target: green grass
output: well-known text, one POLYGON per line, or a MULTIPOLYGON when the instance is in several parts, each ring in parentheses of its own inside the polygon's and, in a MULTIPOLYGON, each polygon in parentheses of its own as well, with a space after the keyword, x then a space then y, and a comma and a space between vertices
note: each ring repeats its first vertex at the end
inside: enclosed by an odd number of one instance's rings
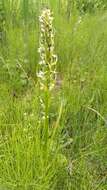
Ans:
POLYGON ((87 10, 85 15, 72 4, 70 8, 70 14, 68 14, 68 4, 63 1, 52 0, 48 1, 17 1, 17 4, 8 0, 1 6, 2 10, 5 14, 4 21, 4 25, 2 25, 2 44, 0 40, 0 190, 107 190, 107 52, 107 47, 106 43, 107 39, 107 14, 106 10, 98 9, 91 13, 87 10), (58 56, 58 62, 57 66, 58 76, 57 83, 54 91, 50 109, 50 126, 47 147, 47 152, 42 139, 42 129, 39 124, 40 116, 39 118, 40 109, 38 101, 39 92, 37 84, 37 79, 36 75, 39 59, 38 51, 39 43, 39 17, 42 8, 46 3, 50 5, 54 15, 55 39, 55 51, 58 56), (57 130, 53 128, 57 121, 58 125, 57 130), (52 137, 53 130, 55 133, 52 137))

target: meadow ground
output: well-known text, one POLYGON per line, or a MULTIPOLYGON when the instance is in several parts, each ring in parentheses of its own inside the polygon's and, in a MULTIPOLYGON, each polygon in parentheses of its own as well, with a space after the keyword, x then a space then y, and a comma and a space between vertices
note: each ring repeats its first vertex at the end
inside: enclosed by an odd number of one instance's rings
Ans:
POLYGON ((106 10, 97 10, 93 12, 82 13, 74 7, 72 8, 62 1, 51 1, 51 8, 53 12, 54 20, 53 24, 55 29, 55 52, 58 56, 56 84, 52 94, 52 99, 49 114, 49 134, 45 145, 40 122, 40 107, 38 99, 40 92, 38 88, 38 80, 36 74, 38 69, 39 57, 38 51, 40 34, 38 17, 41 13, 41 9, 46 5, 33 1, 22 1, 13 2, 13 4, 5 3, 0 5, 1 14, 0 37, 0 190, 107 190, 107 14, 106 10))

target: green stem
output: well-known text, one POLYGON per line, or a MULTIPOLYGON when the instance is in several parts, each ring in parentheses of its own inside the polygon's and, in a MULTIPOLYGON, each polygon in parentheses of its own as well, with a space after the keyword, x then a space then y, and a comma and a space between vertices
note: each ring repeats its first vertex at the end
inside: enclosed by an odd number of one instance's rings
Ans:
POLYGON ((47 88, 45 95, 45 135, 44 133, 45 137, 45 144, 47 147, 48 137, 49 123, 49 92, 47 88))

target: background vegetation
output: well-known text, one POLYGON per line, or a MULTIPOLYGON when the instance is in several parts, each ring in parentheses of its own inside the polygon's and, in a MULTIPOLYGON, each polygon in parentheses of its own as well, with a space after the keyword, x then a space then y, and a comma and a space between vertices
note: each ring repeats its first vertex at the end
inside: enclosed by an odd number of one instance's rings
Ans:
POLYGON ((107 10, 107 0, 27 0, 1 0, 0 3, 0 189, 3 190, 107 190, 107 10), (57 75, 57 79, 50 110, 50 131, 56 120, 60 117, 57 130, 53 138, 48 138, 48 144, 47 151, 41 139, 41 129, 39 125, 39 105, 38 101, 39 91, 37 85, 37 81, 36 72, 38 68, 39 57, 38 53, 39 41, 39 21, 38 17, 41 13, 41 10, 46 6, 50 7, 54 15, 55 37, 55 49, 58 56, 57 75))

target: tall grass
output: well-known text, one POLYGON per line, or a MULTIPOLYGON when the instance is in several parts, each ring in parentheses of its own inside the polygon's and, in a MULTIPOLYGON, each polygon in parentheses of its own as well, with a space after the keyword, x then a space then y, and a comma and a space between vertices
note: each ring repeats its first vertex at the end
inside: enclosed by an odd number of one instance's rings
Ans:
POLYGON ((43 0, 32 0, 26 1, 4 0, 0 6, 2 7, 3 17, 5 21, 5 25, 0 24, 0 28, 5 35, 0 43, 0 189, 19 190, 107 190, 107 124, 106 120, 107 114, 107 73, 106 75, 107 67, 107 48, 106 44, 107 38, 107 28, 106 23, 107 19, 106 4, 104 0, 89 1, 81 0, 83 1, 43 0), (48 112, 48 136, 44 142, 44 122, 41 113, 41 105, 39 101, 40 95, 43 99, 45 93, 40 90, 38 83, 37 71, 41 71, 42 67, 38 67, 39 59, 38 51, 40 35, 39 22, 39 16, 42 10, 47 7, 53 12, 54 19, 53 22, 54 27, 55 41, 54 47, 58 57, 58 61, 56 66, 57 74, 54 88, 51 92, 51 99, 48 112))

